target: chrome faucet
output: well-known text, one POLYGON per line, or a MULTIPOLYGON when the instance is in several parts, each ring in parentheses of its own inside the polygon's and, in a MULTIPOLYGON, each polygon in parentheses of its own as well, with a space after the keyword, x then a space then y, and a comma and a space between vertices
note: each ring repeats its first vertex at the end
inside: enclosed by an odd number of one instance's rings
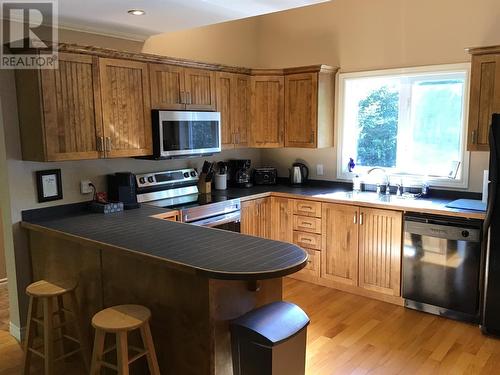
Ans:
MULTIPOLYGON (((384 169, 380 167, 375 167, 373 168, 372 168, 367 171, 367 175, 371 174, 373 171, 377 171, 377 170, 382 172, 384 176, 385 182, 385 188, 386 186, 385 193, 386 195, 390 195, 390 183, 388 175, 385 169, 384 169)), ((381 194, 381 184, 379 183, 377 183, 377 194, 381 194)))

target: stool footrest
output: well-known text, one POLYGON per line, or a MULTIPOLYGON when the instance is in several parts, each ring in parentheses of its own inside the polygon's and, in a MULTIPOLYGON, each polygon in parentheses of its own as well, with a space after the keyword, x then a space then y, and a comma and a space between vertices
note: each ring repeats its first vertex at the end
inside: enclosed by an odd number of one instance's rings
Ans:
POLYGON ((71 351, 67 353, 63 354, 55 359, 55 361, 59 361, 71 356, 75 354, 80 352, 81 350, 81 348, 77 348, 77 349, 71 351))
POLYGON ((128 364, 130 364, 140 358, 144 356, 149 352, 145 349, 138 348, 134 346, 129 346, 130 348, 131 349, 137 352, 137 354, 130 358, 128 362, 128 364))
POLYGON ((29 351, 34 354, 42 358, 43 359, 45 359, 45 355, 41 352, 33 348, 28 348, 29 351))

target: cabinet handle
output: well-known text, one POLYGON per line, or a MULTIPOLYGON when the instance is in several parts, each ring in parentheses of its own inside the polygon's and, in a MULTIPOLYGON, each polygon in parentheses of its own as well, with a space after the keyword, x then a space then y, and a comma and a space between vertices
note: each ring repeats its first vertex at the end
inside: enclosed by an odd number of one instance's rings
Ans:
POLYGON ((472 132, 472 144, 477 144, 477 132, 478 131, 474 130, 472 132))
POLYGON ((353 222, 356 226, 357 223, 357 213, 354 214, 353 222))
POLYGON ((192 101, 191 92, 187 92, 186 95, 187 93, 187 104, 192 104, 192 101))
POLYGON ((360 213, 360 216, 359 221, 360 225, 363 225, 363 218, 364 214, 362 213, 360 213))
POLYGON ((308 238, 303 238, 305 237, 301 238, 301 241, 310 242, 312 242, 312 239, 308 238))
POLYGON ((185 92, 183 91, 181 91, 180 94, 180 104, 186 104, 185 96, 185 92))
POLYGON ((315 136, 315 132, 313 130, 310 137, 310 143, 314 143, 315 136))
POLYGON ((239 133, 235 133, 235 144, 239 144, 240 142, 240 137, 239 133))
POLYGON ((310 226, 308 227, 312 226, 312 223, 310 222, 303 222, 302 221, 301 226, 310 226))
POLYGON ((98 152, 104 152, 104 138, 102 137, 96 137, 96 147, 98 152))
POLYGON ((110 152, 112 148, 112 144, 111 139, 110 137, 106 137, 106 151, 110 152))

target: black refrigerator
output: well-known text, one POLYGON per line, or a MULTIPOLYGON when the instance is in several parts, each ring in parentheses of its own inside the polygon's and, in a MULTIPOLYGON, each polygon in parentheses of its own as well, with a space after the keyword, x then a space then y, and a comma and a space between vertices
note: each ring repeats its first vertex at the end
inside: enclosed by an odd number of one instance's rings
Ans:
POLYGON ((489 183, 488 206, 486 216, 484 223, 484 234, 489 233, 489 240, 487 244, 485 271, 485 282, 483 308, 482 321, 481 328, 483 332, 489 334, 500 335, 500 177, 499 172, 500 158, 500 114, 493 114, 489 140, 490 146, 489 183))

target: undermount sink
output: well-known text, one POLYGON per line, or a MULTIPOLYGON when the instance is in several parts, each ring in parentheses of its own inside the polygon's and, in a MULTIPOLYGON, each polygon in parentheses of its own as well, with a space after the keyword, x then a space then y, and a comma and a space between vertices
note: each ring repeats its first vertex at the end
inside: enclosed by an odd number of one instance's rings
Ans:
POLYGON ((350 191, 346 192, 341 192, 322 194, 316 196, 319 197, 346 200, 351 200, 367 202, 383 202, 388 203, 396 201, 406 200, 410 199, 411 200, 419 199, 416 197, 411 195, 409 196, 404 196, 379 194, 375 192, 357 192, 350 191))

